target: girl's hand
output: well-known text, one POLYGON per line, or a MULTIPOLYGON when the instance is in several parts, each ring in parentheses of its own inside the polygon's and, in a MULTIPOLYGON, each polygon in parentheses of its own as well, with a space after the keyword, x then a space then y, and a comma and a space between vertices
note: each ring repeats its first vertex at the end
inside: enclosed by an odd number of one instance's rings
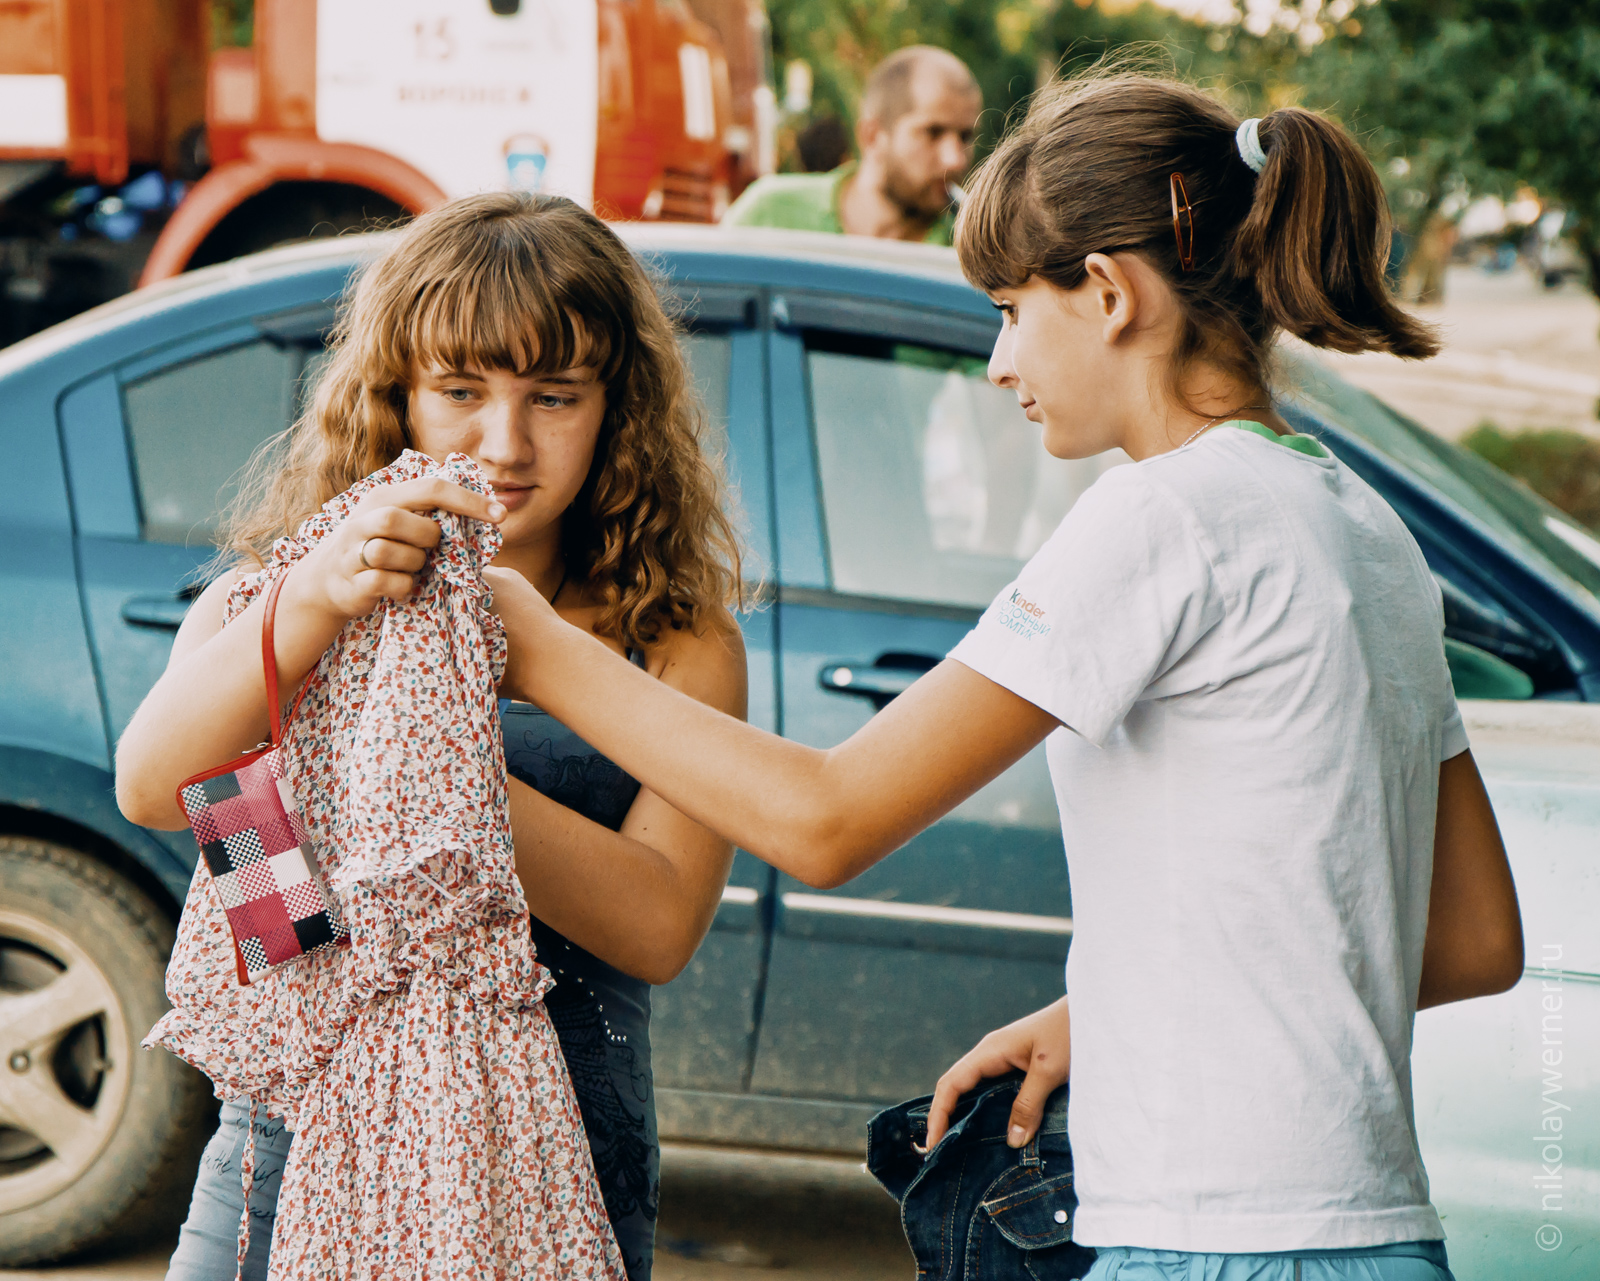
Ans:
POLYGON ((493 597, 491 609, 505 624, 507 644, 507 664, 500 688, 503 695, 528 701, 522 676, 536 657, 538 628, 541 624, 561 621, 550 602, 518 571, 505 568, 487 567, 483 573, 493 597))
POLYGON ((960 1097, 975 1088, 982 1080, 1020 1069, 1027 1073, 1011 1111, 1007 1140, 1011 1148, 1020 1148, 1030 1140, 1039 1127, 1048 1097, 1069 1078, 1071 1044, 1068 999, 1064 996, 1051 1005, 989 1034, 939 1079, 928 1116, 926 1146, 930 1151, 946 1132, 952 1111, 960 1097))
POLYGON ((442 537, 438 521, 421 513, 440 509, 497 525, 506 516, 505 508, 496 500, 439 478, 425 478, 377 488, 361 500, 350 516, 304 558, 303 567, 291 580, 299 590, 301 603, 342 620, 365 616, 384 599, 403 599, 415 589, 417 575, 442 537))

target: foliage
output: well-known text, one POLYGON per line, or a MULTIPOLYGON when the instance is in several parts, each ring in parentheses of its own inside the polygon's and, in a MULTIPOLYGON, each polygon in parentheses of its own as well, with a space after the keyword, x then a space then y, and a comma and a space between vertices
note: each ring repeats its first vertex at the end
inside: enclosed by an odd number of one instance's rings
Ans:
POLYGON ((1277 5, 1238 2, 1238 21, 1206 26, 1145 2, 1097 0, 769 0, 776 60, 805 59, 815 74, 817 110, 850 119, 865 75, 881 56, 909 42, 941 44, 964 58, 979 77, 987 104, 979 150, 986 150, 1018 104, 1060 65, 1089 61, 1106 52, 1142 49, 1186 77, 1223 89, 1239 110, 1255 112, 1293 103, 1330 110, 1356 131, 1381 169, 1401 228, 1415 237, 1444 202, 1481 194, 1510 194, 1525 184, 1569 213, 1568 231, 1600 284, 1600 0, 1280 0, 1277 5))
POLYGON ((1507 432, 1485 421, 1463 438, 1460 443, 1524 483, 1562 511, 1600 533, 1600 442, 1586 435, 1563 429, 1538 429, 1507 432))
POLYGON ((1600 82, 1600 0, 1383 0, 1361 11, 1359 30, 1339 33, 1300 62, 1295 76, 1307 98, 1341 113, 1395 182, 1401 216, 1411 213, 1413 228, 1451 192, 1508 193, 1524 183, 1569 212, 1569 232, 1590 264, 1592 283, 1600 289, 1600 82))
POLYGON ((210 0, 212 47, 247 47, 253 42, 253 0, 210 0))
POLYGON ((925 43, 948 48, 969 64, 982 87, 986 109, 980 128, 979 153, 988 150, 1018 105, 1061 67, 1087 65, 1110 51, 1133 52, 1166 69, 1197 78, 1213 77, 1233 67, 1224 43, 1206 43, 1212 30, 1148 3, 1096 6, 1093 0, 768 0, 776 65, 798 58, 809 63, 814 76, 813 113, 852 120, 866 76, 881 58, 906 44, 925 43))

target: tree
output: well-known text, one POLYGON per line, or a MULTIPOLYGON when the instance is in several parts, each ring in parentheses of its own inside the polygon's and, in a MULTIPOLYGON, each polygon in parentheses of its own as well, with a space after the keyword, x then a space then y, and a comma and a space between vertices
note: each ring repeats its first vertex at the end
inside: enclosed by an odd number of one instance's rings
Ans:
POLYGON ((251 44, 253 33, 253 0, 210 0, 210 11, 213 47, 245 47, 251 44))
POLYGON ((1183 74, 1205 76, 1223 70, 1228 60, 1206 44, 1209 28, 1149 4, 1098 7, 1093 0, 768 0, 777 65, 792 59, 805 59, 813 71, 815 110, 852 120, 866 76, 882 57, 908 44, 927 43, 950 49, 970 65, 982 88, 986 109, 980 126, 979 153, 989 150, 1013 110, 1061 65, 1089 64, 1110 50, 1139 49, 1183 74))
POLYGON ((1335 35, 1300 61, 1296 77, 1309 104, 1325 106, 1344 117, 1401 189, 1400 213, 1426 217, 1450 190, 1508 193, 1524 183, 1569 213, 1569 234, 1589 265, 1591 287, 1600 292, 1600 66, 1600 0, 1383 0, 1362 11, 1358 32, 1335 35))

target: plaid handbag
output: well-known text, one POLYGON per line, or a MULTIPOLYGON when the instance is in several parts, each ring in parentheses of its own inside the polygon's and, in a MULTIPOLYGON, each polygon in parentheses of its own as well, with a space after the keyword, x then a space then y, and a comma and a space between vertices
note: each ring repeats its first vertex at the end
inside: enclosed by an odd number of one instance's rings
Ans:
POLYGON ((283 773, 280 751, 284 729, 297 711, 306 691, 303 685, 287 718, 281 718, 274 638, 274 620, 278 594, 288 574, 280 574, 266 595, 262 634, 263 660, 272 739, 234 761, 181 782, 176 798, 187 817, 209 873, 223 903, 233 936, 240 985, 248 985, 277 965, 333 946, 348 945, 351 937, 320 874, 314 849, 302 823, 292 790, 283 773))

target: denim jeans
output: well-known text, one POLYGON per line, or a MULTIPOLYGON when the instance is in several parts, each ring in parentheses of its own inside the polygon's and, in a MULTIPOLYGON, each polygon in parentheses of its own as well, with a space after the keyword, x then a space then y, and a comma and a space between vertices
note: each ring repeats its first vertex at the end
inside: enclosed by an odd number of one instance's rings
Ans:
POLYGON ((1095 1260, 1095 1251, 1071 1242, 1072 1219, 1077 1204, 1066 1127, 1067 1086, 1050 1096, 1039 1132, 1023 1149, 1012 1149, 1005 1142, 1011 1108, 1023 1077, 1017 1072, 986 1083, 958 1101, 948 1133, 925 1158, 911 1146, 925 1139, 930 1095, 878 1113, 868 1125, 868 1169, 901 1204, 902 1225, 916 1261, 918 1281, 1065 1281, 1084 1276, 1095 1260))
MULTIPOLYGON (((244 1207, 242 1172, 244 1149, 250 1126, 248 1102, 223 1102, 218 1127, 204 1151, 188 1215, 169 1266, 167 1281, 227 1281, 235 1275, 239 1229, 244 1207)), ((266 1281, 279 1187, 293 1135, 280 1119, 268 1119, 263 1109, 255 1121, 255 1146, 249 1246, 241 1281, 266 1281)))

